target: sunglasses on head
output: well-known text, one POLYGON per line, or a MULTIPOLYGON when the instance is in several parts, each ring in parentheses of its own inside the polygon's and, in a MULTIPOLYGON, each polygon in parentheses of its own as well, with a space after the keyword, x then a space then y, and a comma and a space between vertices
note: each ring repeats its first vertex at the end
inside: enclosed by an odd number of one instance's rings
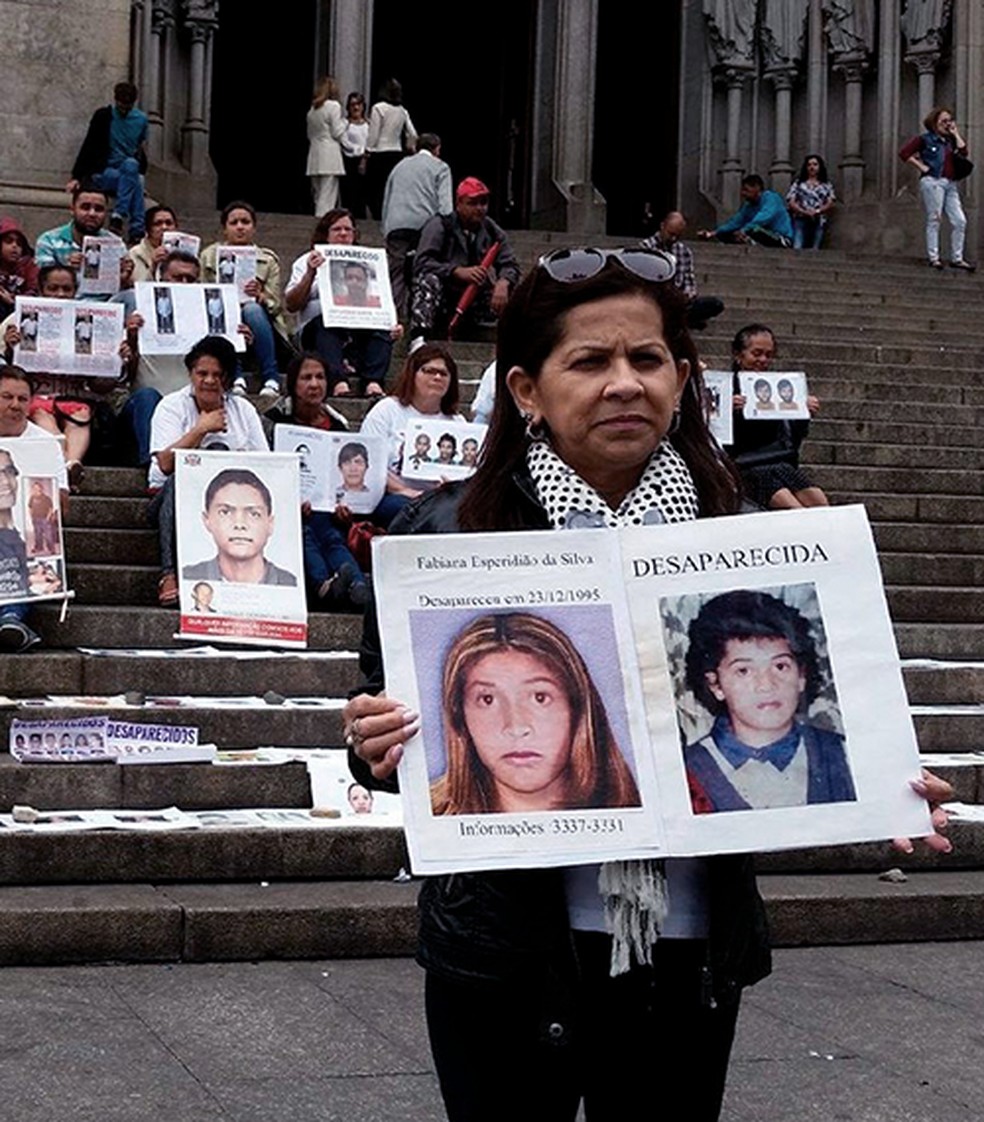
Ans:
POLYGON ((602 249, 587 247, 578 249, 560 249, 539 258, 538 264, 553 280, 563 283, 574 283, 589 279, 600 273, 611 260, 627 271, 647 281, 660 284, 673 278, 676 266, 675 261, 668 255, 659 251, 636 249, 602 249))

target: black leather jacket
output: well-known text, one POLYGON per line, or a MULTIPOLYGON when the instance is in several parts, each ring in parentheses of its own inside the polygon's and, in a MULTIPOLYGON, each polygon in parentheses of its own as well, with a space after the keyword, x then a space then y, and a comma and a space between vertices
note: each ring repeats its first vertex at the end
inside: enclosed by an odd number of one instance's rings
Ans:
MULTIPOLYGON (((551 998, 550 1007, 559 1017, 570 988, 564 981, 576 974, 577 964, 569 928, 562 868, 455 874, 425 878, 419 898, 420 932, 417 960, 425 968, 447 976, 494 982, 512 978, 533 979, 551 998)), ((734 1000, 740 990, 770 973, 771 961, 764 908, 756 887, 751 857, 730 855, 708 859, 710 933, 704 986, 717 1000, 734 1000)), ((453 484, 431 492, 407 508, 392 524, 390 533, 449 533, 458 531, 457 511, 463 484, 453 484)), ((355 692, 379 692, 384 687, 375 609, 368 610, 359 662, 367 681, 355 692)), ((548 529, 548 520, 526 476, 514 476, 515 500, 530 529, 548 529)), ((350 752, 350 767, 357 782, 396 791, 395 781, 381 783, 373 778, 367 766, 350 752)))

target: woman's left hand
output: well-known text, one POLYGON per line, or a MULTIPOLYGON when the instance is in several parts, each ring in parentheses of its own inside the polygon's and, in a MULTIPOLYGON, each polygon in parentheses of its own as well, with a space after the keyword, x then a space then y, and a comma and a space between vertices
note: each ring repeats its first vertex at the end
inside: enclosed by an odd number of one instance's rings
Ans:
POLYGON ((245 294, 255 300, 261 301, 263 293, 263 286, 259 279, 254 277, 244 284, 243 289, 245 294))
MULTIPOLYGON (((931 810, 933 827, 935 832, 922 840, 929 849, 939 854, 948 854, 952 852, 952 843, 945 835, 948 823, 947 815, 940 804, 952 800, 954 794, 952 786, 947 782, 926 769, 922 769, 921 778, 910 783, 913 790, 928 801, 931 810)), ((905 838, 893 839, 893 847, 908 855, 914 852, 913 839, 905 838)))

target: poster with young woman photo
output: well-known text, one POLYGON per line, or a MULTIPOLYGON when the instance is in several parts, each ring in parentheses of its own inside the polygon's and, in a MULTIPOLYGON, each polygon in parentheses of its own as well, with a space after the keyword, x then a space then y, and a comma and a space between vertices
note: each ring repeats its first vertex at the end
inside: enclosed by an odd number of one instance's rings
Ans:
POLYGON ((742 395, 746 398, 742 415, 748 420, 782 420, 809 419, 810 415, 807 403, 808 392, 805 372, 788 372, 766 371, 762 372, 742 372, 739 376, 742 395))
POLYGON ((487 432, 487 425, 443 420, 412 419, 407 423, 404 463, 404 474, 408 477, 430 481, 455 480, 467 478, 474 472, 487 432))
POLYGON ((421 733, 408 745, 400 773, 412 868, 421 873, 467 869, 559 865, 662 852, 654 772, 646 741, 626 607, 621 593, 617 541, 608 534, 388 537, 375 548, 374 561, 384 656, 391 688, 421 715, 421 733))

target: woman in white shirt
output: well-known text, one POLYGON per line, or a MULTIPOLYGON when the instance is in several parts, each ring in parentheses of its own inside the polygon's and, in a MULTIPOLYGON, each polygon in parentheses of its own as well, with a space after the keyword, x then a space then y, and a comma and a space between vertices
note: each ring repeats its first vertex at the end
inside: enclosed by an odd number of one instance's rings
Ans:
POLYGON ((338 205, 339 179, 345 172, 340 141, 345 133, 345 122, 339 99, 339 85, 333 77, 323 77, 316 86, 311 106, 307 114, 307 132, 309 147, 306 173, 310 179, 315 215, 321 215, 338 205))
POLYGON ((340 183, 341 205, 350 211, 354 219, 364 219, 366 215, 366 175, 368 159, 366 152, 369 132, 365 100, 361 93, 353 92, 347 97, 345 132, 340 140, 345 174, 340 183))
POLYGON ((402 85, 395 79, 388 79, 380 91, 379 100, 373 105, 370 115, 367 148, 369 154, 367 191, 369 208, 373 217, 378 219, 382 217, 382 203, 386 181, 390 172, 406 151, 412 152, 418 135, 402 102, 402 85))

